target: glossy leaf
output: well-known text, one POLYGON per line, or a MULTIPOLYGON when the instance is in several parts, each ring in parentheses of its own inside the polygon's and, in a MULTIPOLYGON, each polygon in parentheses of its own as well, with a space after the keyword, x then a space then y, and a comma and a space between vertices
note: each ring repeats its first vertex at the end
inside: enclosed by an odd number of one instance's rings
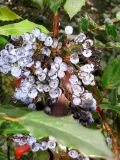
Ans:
POLYGON ((0 128, 0 135, 4 135, 4 136, 12 134, 22 134, 25 133, 23 134, 28 133, 18 122, 16 122, 4 121, 1 125, 0 128))
POLYGON ((120 42, 108 42, 107 44, 106 42, 106 47, 116 48, 120 48, 120 42))
POLYGON ((37 157, 37 160, 50 160, 50 156, 48 152, 46 151, 40 151, 36 153, 37 157))
POLYGON ((107 23, 105 26, 107 28, 105 28, 108 35, 113 39, 115 39, 117 36, 117 30, 116 25, 112 25, 107 23))
POLYGON ((0 35, 4 35, 6 36, 13 35, 21 35, 26 32, 30 32, 35 28, 39 28, 42 32, 49 33, 48 31, 44 26, 36 24, 26 19, 27 20, 24 20, 18 23, 11 24, 5 25, 0 27, 0 35))
POLYGON ((110 95, 109 96, 109 100, 112 106, 113 104, 113 106, 117 105, 118 101, 117 94, 117 89, 112 89, 110 95))
POLYGON ((118 104, 115 106, 114 106, 109 103, 101 103, 100 105, 102 109, 109 110, 107 109, 111 110, 116 111, 114 112, 120 113, 120 104, 118 104))
POLYGON ((118 13, 117 11, 116 17, 119 21, 120 19, 120 10, 118 13))
POLYGON ((18 19, 22 18, 16 14, 16 13, 11 10, 6 6, 1 6, 0 9, 0 20, 5 21, 12 21, 18 19))
POLYGON ((56 12, 61 6, 64 1, 65 0, 51 0, 53 1, 49 0, 44 0, 46 1, 46 5, 47 3, 54 14, 56 13, 56 12))
POLYGON ((31 0, 34 2, 38 4, 40 6, 38 7, 43 7, 43 4, 44 0, 31 0))
POLYGON ((120 95, 120 85, 118 88, 118 95, 120 95))
POLYGON ((8 43, 8 42, 5 38, 0 36, 0 45, 4 45, 8 43))
POLYGON ((66 0, 66 2, 64 6, 65 11, 67 12, 70 18, 74 18, 72 17, 77 14, 85 4, 85 0, 66 0))
POLYGON ((90 24, 88 19, 84 18, 81 18, 80 23, 80 30, 82 31, 86 31, 84 32, 88 31, 89 27, 90 24))
POLYGON ((102 85, 104 89, 111 89, 115 88, 120 85, 120 56, 118 56, 118 57, 112 60, 111 61, 105 69, 102 77, 102 85))
MULTIPOLYGON (((40 139, 47 136, 52 135, 57 138, 58 142, 59 143, 66 146, 73 148, 75 148, 79 150, 83 153, 89 156, 94 156, 106 158, 108 160, 112 160, 112 154, 110 150, 108 148, 104 140, 104 138, 100 130, 94 130, 86 128, 77 123, 76 122, 71 116, 68 116, 60 118, 53 117, 49 116, 42 112, 34 111, 35 112, 30 112, 23 108, 18 108, 13 112, 13 108, 17 108, 15 107, 7 106, 8 107, 5 106, 1 107, 0 108, 0 112, 4 112, 5 113, 9 115, 7 116, 19 117, 19 123, 28 131, 33 134, 36 138, 40 139), (22 115, 21 116, 21 117, 18 116, 22 115), (98 144, 99 142, 99 146, 98 144)), ((2 114, 1 117, 2 119, 2 114)))

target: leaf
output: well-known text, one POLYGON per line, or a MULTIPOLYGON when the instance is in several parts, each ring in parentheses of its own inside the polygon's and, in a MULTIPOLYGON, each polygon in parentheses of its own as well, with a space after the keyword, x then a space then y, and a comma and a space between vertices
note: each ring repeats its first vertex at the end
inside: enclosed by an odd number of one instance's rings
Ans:
POLYGON ((117 105, 118 101, 117 94, 117 89, 112 89, 109 97, 109 100, 112 106, 113 106, 117 105))
POLYGON ((120 85, 118 88, 118 95, 120 95, 120 85))
POLYGON ((120 48, 120 42, 108 42, 107 44, 106 42, 106 47, 119 48, 120 48))
POLYGON ((5 38, 0 36, 0 45, 4 45, 8 43, 8 42, 5 38))
POLYGON ((38 4, 40 8, 41 7, 42 9, 43 5, 43 1, 45 0, 32 0, 33 2, 38 4))
POLYGON ((98 24, 87 14, 86 13, 85 17, 89 22, 91 26, 95 28, 99 28, 100 29, 98 24))
POLYGON ((113 24, 113 25, 106 23, 105 28, 108 35, 114 40, 116 39, 117 35, 117 29, 116 25, 113 24))
MULTIPOLYGON (((80 152, 86 155, 93 157, 95 156, 105 158, 108 160, 113 160, 112 154, 110 150, 108 148, 106 144, 103 136, 100 130, 94 130, 86 128, 77 123, 76 122, 71 116, 61 117, 63 118, 58 118, 46 115, 44 112, 33 111, 35 112, 28 112, 28 115, 25 111, 25 115, 21 114, 21 117, 19 117, 19 122, 25 129, 31 133, 38 139, 51 135, 57 138, 58 142, 59 143, 66 146, 80 150, 80 152)), ((11 109, 9 105, 8 108, 10 109, 6 109, 5 112, 7 111, 8 114, 12 116, 13 113, 14 117, 17 116, 16 114, 20 115, 21 110, 23 110, 25 109, 17 108, 17 112, 19 112, 19 114, 14 111, 15 112, 11 111, 11 109)), ((4 110, 5 106, 1 107, 0 106, 0 111, 4 112, 4 110)))
POLYGON ((5 25, 0 27, 0 35, 6 35, 4 36, 15 35, 21 35, 26 32, 30 32, 35 28, 39 28, 42 32, 47 33, 49 33, 47 29, 43 26, 38 24, 36 24, 26 19, 27 20, 24 20, 18 23, 11 24, 5 25))
POLYGON ((120 20, 120 11, 116 13, 116 17, 119 21, 120 20))
POLYGON ((0 129, 0 135, 4 135, 4 136, 12 134, 23 134, 28 133, 19 123, 15 122, 7 121, 5 121, 1 124, 0 129))
POLYGON ((5 151, 2 151, 4 150, 0 148, 0 159, 3 160, 8 160, 8 159, 7 155, 5 151))
POLYGON ((90 25, 89 20, 85 18, 81 18, 80 23, 80 29, 83 31, 88 31, 89 25, 90 25))
POLYGON ((109 103, 101 103, 100 106, 103 110, 104 109, 109 110, 107 109, 111 110, 116 111, 114 112, 120 113, 120 104, 118 104, 115 106, 113 106, 109 103))
POLYGON ((0 20, 5 21, 12 21, 18 19, 22 18, 19 16, 11 10, 6 6, 0 6, 0 20))
POLYGON ((37 155, 37 160, 50 160, 50 157, 48 152, 46 151, 40 151, 36 153, 37 155))
POLYGON ((111 61, 105 69, 102 77, 102 85, 104 89, 111 89, 115 88, 120 85, 120 56, 119 56, 116 58, 111 60, 111 61))
POLYGON ((53 13, 55 14, 56 12, 61 6, 64 1, 65 0, 51 0, 53 1, 49 0, 46 0, 46 2, 49 6, 53 13))
POLYGON ((97 47, 101 46, 105 47, 105 44, 98 40, 94 38, 94 44, 96 47, 99 46, 97 47))
POLYGON ((75 14, 76 14, 81 10, 82 6, 86 5, 85 4, 85 0, 66 0, 66 2, 64 6, 65 11, 66 11, 71 19, 72 19, 75 14))

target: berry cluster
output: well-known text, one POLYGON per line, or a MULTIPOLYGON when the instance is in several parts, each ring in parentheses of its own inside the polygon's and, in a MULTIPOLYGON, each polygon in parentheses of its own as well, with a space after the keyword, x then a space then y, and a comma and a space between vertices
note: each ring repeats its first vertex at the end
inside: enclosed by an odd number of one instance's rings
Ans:
MULTIPOLYGON (((44 151, 49 149, 52 150, 56 151, 57 150, 57 146, 58 146, 56 138, 55 138, 52 136, 50 136, 45 140, 38 142, 37 141, 35 137, 34 138, 31 134, 27 135, 17 134, 13 136, 12 135, 11 140, 14 142, 18 144, 18 146, 22 146, 21 147, 26 145, 26 143, 29 147, 29 150, 26 151, 29 151, 36 152, 40 150, 44 151)), ((62 151, 68 154, 68 156, 74 159, 83 160, 89 160, 89 158, 84 156, 77 151, 72 149, 67 149, 65 146, 59 145, 59 147, 61 150, 62 151)))
POLYGON ((37 152, 39 150, 44 150, 42 151, 49 149, 55 149, 55 148, 57 144, 57 142, 55 138, 51 136, 49 136, 48 141, 43 141, 38 143, 35 137, 34 137, 30 134, 31 135, 27 135, 17 134, 18 135, 14 135, 12 138, 12 142, 13 141, 17 143, 18 143, 19 146, 24 146, 22 145, 28 144, 33 152, 37 152))
POLYGON ((94 49, 92 40, 87 38, 87 36, 83 33, 81 33, 75 37, 72 41, 67 38, 69 35, 73 33, 73 28, 70 26, 66 26, 65 29, 67 44, 60 42, 60 40, 53 38, 47 34, 43 33, 37 28, 33 30, 31 34, 25 33, 20 36, 12 36, 11 39, 12 42, 7 44, 4 49, 0 51, 0 72, 5 73, 3 74, 11 73, 12 76, 20 80, 20 84, 15 90, 14 96, 16 100, 20 100, 24 103, 28 105, 29 108, 36 109, 35 100, 40 101, 44 95, 48 101, 49 100, 52 102, 56 102, 58 98, 64 93, 66 89, 62 83, 63 80, 69 71, 69 82, 71 87, 71 91, 69 93, 71 97, 71 104, 74 106, 84 110, 96 110, 96 101, 93 97, 92 93, 89 93, 86 86, 89 85, 94 86, 95 82, 93 73, 95 69, 95 65, 89 59, 93 54, 94 49), (81 65, 80 59, 81 56, 85 59, 85 63, 81 65), (68 56, 66 51, 68 48, 71 54, 68 56), (66 62, 66 56, 68 59, 66 62), (73 45, 68 45, 68 43, 71 44, 73 45), (58 54, 56 57, 56 53, 58 54))

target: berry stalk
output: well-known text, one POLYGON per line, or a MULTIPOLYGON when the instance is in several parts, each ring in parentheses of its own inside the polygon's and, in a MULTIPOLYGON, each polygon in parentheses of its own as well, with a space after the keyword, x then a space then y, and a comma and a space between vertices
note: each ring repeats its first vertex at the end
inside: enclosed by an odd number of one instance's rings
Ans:
MULTIPOLYGON (((99 104, 99 102, 97 102, 97 110, 100 117, 102 121, 105 128, 112 140, 112 147, 114 155, 114 159, 117 160, 119 160, 119 150, 118 147, 119 149, 118 144, 118 140, 116 135, 113 131, 107 120, 107 119, 104 114, 104 113, 99 104)), ((94 87, 94 93, 97 97, 98 96, 97 89, 95 85, 94 87)))

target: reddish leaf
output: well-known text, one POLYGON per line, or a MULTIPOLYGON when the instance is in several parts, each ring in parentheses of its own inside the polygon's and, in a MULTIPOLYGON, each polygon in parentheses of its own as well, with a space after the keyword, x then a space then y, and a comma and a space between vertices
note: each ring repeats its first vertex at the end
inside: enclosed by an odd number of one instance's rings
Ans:
POLYGON ((16 159, 19 159, 22 155, 23 157, 23 154, 30 151, 30 149, 31 149, 29 144, 25 144, 25 145, 17 147, 16 149, 15 147, 15 155, 16 159))

